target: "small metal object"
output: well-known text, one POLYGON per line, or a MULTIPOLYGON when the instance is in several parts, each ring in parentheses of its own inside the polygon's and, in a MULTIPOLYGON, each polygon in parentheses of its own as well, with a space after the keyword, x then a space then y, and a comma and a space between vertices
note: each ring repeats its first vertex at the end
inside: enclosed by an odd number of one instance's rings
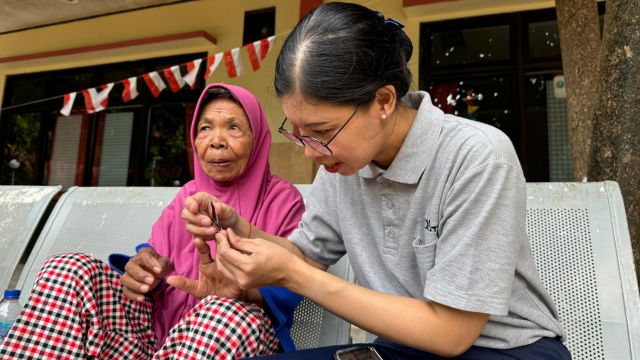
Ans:
POLYGON ((217 213, 216 213, 214 204, 215 203, 211 202, 211 209, 210 214, 209 216, 212 222, 212 226, 214 227, 216 231, 218 231, 222 230, 222 229, 218 221, 217 213))

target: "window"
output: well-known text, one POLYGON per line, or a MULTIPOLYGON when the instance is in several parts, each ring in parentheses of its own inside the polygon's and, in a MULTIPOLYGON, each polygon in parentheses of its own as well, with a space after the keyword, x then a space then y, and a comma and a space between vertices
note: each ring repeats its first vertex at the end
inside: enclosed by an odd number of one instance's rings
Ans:
POLYGON ((483 27, 459 30, 434 32, 431 36, 431 56, 430 65, 435 68, 456 65, 462 65, 480 63, 496 62, 510 59, 510 37, 508 24, 498 26, 483 27))
POLYGON ((121 98, 122 85, 116 85, 110 94, 108 110, 86 115, 82 94, 78 94, 70 118, 58 114, 63 101, 58 96, 73 91, 77 91, 157 70, 206 56, 206 54, 187 55, 32 74, 7 76, 3 107, 31 103, 24 106, 12 107, 0 114, 0 142, 5 150, 0 155, 0 184, 47 184, 68 186, 165 186, 182 185, 191 178, 186 131, 194 105, 205 84, 202 76, 198 76, 194 90, 185 85, 177 94, 165 89, 157 98, 150 94, 143 80, 138 82, 139 97, 124 105, 121 98), (9 164, 14 159, 20 162, 20 168, 12 169, 9 164), (52 101, 37 101, 52 97, 52 101))
POLYGON ((519 156, 527 181, 572 181, 572 167, 567 134, 566 99, 554 98, 551 83, 554 76, 562 74, 562 68, 555 10, 554 9, 421 24, 420 87, 431 94, 434 104, 446 112, 489 124, 500 129, 509 136, 519 156))
POLYGON ((245 12, 243 36, 243 44, 247 44, 271 36, 275 34, 275 7, 245 12))

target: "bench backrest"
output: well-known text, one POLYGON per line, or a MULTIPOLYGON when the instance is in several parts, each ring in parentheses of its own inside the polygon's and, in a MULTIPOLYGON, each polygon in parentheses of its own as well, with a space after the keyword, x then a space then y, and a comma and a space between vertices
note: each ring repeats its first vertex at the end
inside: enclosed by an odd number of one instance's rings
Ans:
POLYGON ((18 281, 18 288, 22 289, 21 302, 25 304, 37 274, 44 261, 52 255, 70 252, 77 252, 91 254, 106 262, 109 254, 114 253, 134 254, 136 245, 148 241, 152 226, 159 217, 162 211, 176 195, 180 188, 140 187, 72 187, 64 193, 54 207, 33 248, 18 281))
POLYGON ((53 197, 61 190, 61 186, 0 186, 0 289, 7 288, 20 259, 53 197))
POLYGON ((575 359, 640 359, 640 300, 624 206, 619 187, 616 183, 607 181, 594 183, 527 183, 527 232, 531 241, 533 255, 542 280, 556 304, 562 322, 568 335, 567 345, 575 359))
MULTIPOLYGON (((133 254, 135 245, 149 240, 152 226, 159 217, 162 211, 176 195, 180 188, 146 187, 71 187, 59 200, 42 230, 21 274, 17 287, 22 289, 21 303, 26 302, 40 267, 49 256, 69 252, 78 252, 91 254, 105 262, 110 253, 120 253, 133 254)), ((295 313, 295 325, 292 331, 292 336, 298 348, 307 348, 348 342, 350 325, 309 300, 304 300, 295 313)), ((328 270, 336 275, 346 278, 352 274, 346 257, 328 270)))

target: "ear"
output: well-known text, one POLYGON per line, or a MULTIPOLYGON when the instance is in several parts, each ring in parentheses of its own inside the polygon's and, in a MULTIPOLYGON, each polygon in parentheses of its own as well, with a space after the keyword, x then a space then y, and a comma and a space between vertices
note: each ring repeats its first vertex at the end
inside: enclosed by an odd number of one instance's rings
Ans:
POLYGON ((397 98, 395 88, 391 85, 385 85, 377 90, 375 97, 373 109, 379 113, 380 118, 385 117, 389 117, 391 113, 393 113, 396 107, 397 102, 397 98))

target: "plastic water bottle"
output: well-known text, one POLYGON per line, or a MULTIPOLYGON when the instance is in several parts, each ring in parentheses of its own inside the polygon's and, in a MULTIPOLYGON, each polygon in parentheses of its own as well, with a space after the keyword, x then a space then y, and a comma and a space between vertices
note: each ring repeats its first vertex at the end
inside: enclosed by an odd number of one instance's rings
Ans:
POLYGON ((4 296, 0 304, 0 345, 9 332, 13 324, 19 315, 22 309, 22 307, 19 301, 20 295, 20 290, 14 289, 6 289, 4 292, 4 296))

